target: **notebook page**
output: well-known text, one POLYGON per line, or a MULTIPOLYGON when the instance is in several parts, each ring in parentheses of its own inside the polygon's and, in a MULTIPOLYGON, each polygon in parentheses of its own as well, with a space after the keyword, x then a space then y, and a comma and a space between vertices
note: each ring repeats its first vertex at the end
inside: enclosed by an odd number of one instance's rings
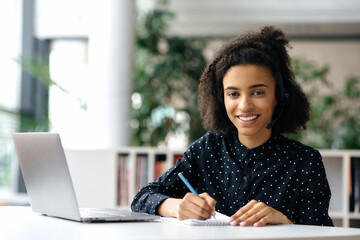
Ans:
POLYGON ((188 225, 195 226, 223 226, 230 225, 229 219, 231 218, 227 216, 218 212, 215 212, 215 218, 213 218, 205 220, 189 219, 180 221, 175 218, 166 218, 162 217, 161 220, 164 221, 176 222, 188 225))
POLYGON ((195 226, 221 226, 230 225, 230 217, 227 216, 218 212, 215 212, 215 218, 207 219, 208 220, 203 220, 189 219, 181 221, 183 224, 195 226))

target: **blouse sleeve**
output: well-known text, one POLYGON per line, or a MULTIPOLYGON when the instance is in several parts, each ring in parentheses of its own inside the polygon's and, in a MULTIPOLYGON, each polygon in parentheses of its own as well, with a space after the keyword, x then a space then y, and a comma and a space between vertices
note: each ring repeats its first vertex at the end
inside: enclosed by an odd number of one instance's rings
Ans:
POLYGON ((151 214, 157 214, 157 209, 160 204, 165 200, 170 197, 175 198, 181 198, 189 191, 178 176, 178 173, 183 172, 183 175, 189 180, 192 185, 196 188, 196 181, 194 181, 195 171, 194 166, 196 165, 192 162, 193 156, 192 152, 190 147, 185 153, 183 159, 178 160, 176 164, 162 175, 154 182, 149 183, 138 192, 134 198, 131 206, 131 210, 137 212, 145 212, 151 214))
POLYGON ((333 226, 333 223, 331 219, 328 214, 329 202, 331 197, 331 193, 328 181, 326 177, 325 169, 322 160, 320 153, 316 150, 314 150, 309 157, 303 172, 303 181, 299 190, 300 198, 298 204, 297 218, 294 222, 299 224, 316 225, 333 226))

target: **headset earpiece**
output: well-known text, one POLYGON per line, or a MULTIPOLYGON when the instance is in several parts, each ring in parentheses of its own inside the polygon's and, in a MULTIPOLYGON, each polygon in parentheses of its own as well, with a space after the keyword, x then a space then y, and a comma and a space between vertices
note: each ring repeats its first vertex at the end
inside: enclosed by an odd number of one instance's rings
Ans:
POLYGON ((280 109, 278 115, 274 118, 273 119, 270 123, 266 125, 266 128, 269 129, 273 127, 276 122, 281 116, 287 101, 288 101, 289 97, 289 95, 286 91, 283 85, 283 80, 281 75, 280 73, 278 78, 279 80, 279 84, 280 100, 278 104, 278 106, 280 109))

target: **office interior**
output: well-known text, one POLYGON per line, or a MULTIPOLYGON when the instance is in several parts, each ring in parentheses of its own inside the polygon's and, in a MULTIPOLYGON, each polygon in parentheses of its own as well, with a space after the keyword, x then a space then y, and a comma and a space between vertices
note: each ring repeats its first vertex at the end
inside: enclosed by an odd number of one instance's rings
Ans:
MULTIPOLYGON (((348 79, 355 79, 351 89, 360 89, 360 2, 353 0, 324 0, 316 1, 262 0, 256 1, 218 0, 170 0, 166 1, 144 0, 129 1, 109 0, 0 0, 0 24, 4 34, 0 41, 0 157, 0 205, 29 205, 11 134, 18 131, 48 131, 60 133, 64 147, 73 158, 88 156, 91 151, 112 150, 116 159, 109 159, 109 164, 94 160, 94 164, 89 166, 83 161, 69 164, 77 174, 76 178, 81 197, 79 201, 86 206, 94 204, 100 207, 118 206, 121 199, 119 187, 114 179, 107 179, 114 184, 102 194, 95 194, 81 188, 91 182, 98 190, 108 183, 105 176, 116 178, 113 161, 120 162, 121 156, 146 156, 150 159, 144 171, 150 176, 143 181, 154 179, 156 174, 153 170, 158 160, 165 156, 169 157, 166 167, 171 167, 173 158, 180 155, 191 142, 185 130, 170 134, 155 146, 138 146, 133 143, 133 130, 139 124, 130 113, 146 100, 141 93, 134 92, 136 38, 138 18, 158 8, 170 10, 175 16, 168 21, 167 35, 181 38, 206 39, 203 54, 206 61, 228 39, 248 30, 258 30, 260 26, 272 24, 280 27, 289 37, 292 48, 288 51, 292 57, 310 65, 304 71, 326 70, 326 79, 331 87, 316 86, 319 94, 333 91, 337 93, 346 88, 348 79), (48 73, 50 84, 45 84, 27 68, 28 61, 39 61, 48 73), (33 125, 26 120, 30 117, 43 124, 33 125), (85 177, 80 174, 84 168, 84 163, 90 172, 85 177), (96 179, 90 179, 97 169, 101 175, 96 179)), ((351 186, 351 162, 360 158, 356 143, 351 149, 342 149, 338 142, 334 141, 321 151, 330 160, 326 165, 333 181, 334 211, 332 216, 337 226, 360 227, 360 213, 351 208, 348 197, 351 186)), ((347 102, 345 107, 357 121, 360 117, 359 113, 354 112, 360 105, 347 102)), ((186 128, 188 116, 176 115, 169 109, 170 118, 177 116, 186 128)), ((303 89, 310 92, 315 86, 307 84, 303 89)), ((360 125, 356 123, 353 132, 360 133, 360 125)), ((124 198, 132 198, 136 189, 124 198)), ((360 144, 359 135, 354 140, 360 144)), ((136 161, 130 166, 135 170, 136 161)), ((136 176, 131 176, 136 185, 136 176)), ((354 91, 357 98, 360 93, 354 91)), ((176 99, 179 103, 185 99, 176 99)), ((133 175, 139 174, 134 170, 133 175)), ((316 138, 316 134, 309 136, 316 138)))

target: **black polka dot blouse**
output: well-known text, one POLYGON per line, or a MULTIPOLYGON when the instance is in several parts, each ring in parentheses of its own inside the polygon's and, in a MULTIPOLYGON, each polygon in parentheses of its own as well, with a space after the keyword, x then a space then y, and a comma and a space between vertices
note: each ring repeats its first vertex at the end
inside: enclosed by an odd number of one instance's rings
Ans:
POLYGON ((300 224, 334 226, 328 214, 328 210, 331 193, 320 153, 316 150, 300 143, 286 138, 280 135, 273 135, 266 143, 250 150, 239 142, 236 132, 227 137, 217 133, 207 133, 202 137, 193 143, 184 154, 183 159, 179 159, 176 164, 155 181, 142 188, 135 197, 131 205, 133 211, 157 214, 157 207, 166 199, 170 197, 177 198, 182 198, 189 190, 179 178, 177 173, 182 172, 198 193, 206 192, 216 200, 216 210, 229 216, 233 214, 246 204, 253 199, 260 201, 283 213, 295 224, 300 224))

